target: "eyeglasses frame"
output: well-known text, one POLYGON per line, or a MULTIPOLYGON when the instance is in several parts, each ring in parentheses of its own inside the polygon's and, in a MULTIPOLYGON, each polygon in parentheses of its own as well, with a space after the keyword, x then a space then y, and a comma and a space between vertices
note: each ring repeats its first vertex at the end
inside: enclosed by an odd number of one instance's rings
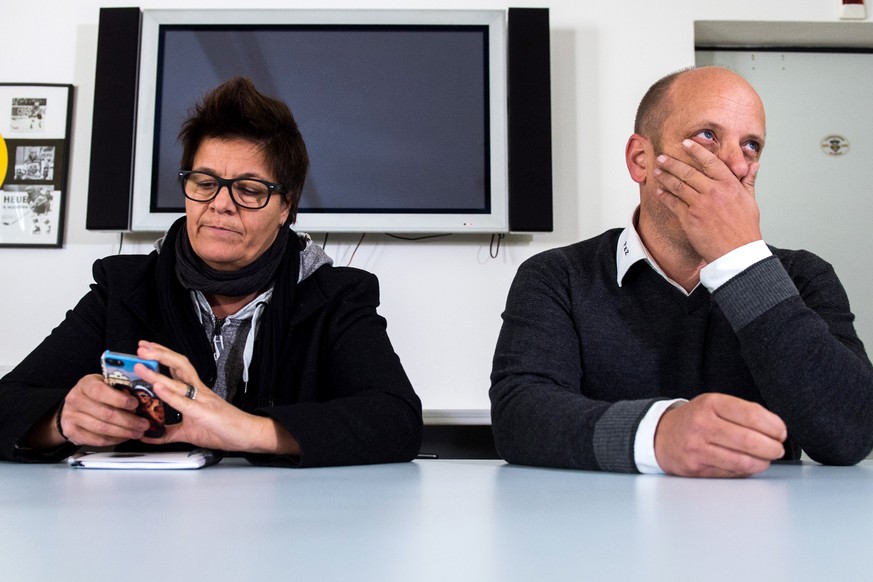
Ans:
POLYGON ((181 188, 186 199, 196 202, 209 203, 217 197, 222 188, 226 188, 232 200, 236 206, 250 210, 259 210, 267 206, 274 192, 284 195, 288 192, 283 185, 256 178, 244 177, 226 179, 209 172, 201 170, 184 170, 179 172, 178 176, 181 188), (232 186, 235 181, 253 181, 265 185, 268 189, 267 195, 263 206, 254 207, 243 204, 238 201, 234 195, 232 186), (186 179, 193 174, 203 174, 218 181, 218 187, 212 197, 205 199, 201 199, 191 198, 187 193, 185 187, 186 179))

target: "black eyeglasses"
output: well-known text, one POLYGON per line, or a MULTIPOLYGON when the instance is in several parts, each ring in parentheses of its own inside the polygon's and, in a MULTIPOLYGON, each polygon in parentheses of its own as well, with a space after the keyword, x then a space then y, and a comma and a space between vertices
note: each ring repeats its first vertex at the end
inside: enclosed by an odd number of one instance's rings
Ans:
POLYGON ((241 178, 225 179, 207 172, 199 171, 180 171, 178 175, 185 197, 193 201, 206 203, 215 198, 222 187, 226 187, 234 203, 239 207, 254 210, 264 208, 269 202, 271 195, 275 192, 282 194, 286 193, 286 189, 282 185, 253 178, 241 178))

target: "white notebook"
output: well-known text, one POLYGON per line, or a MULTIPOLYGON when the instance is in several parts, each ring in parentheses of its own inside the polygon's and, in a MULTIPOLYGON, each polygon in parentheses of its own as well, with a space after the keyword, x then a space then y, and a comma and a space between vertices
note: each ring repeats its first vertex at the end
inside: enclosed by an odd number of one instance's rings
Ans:
POLYGON ((187 452, 87 452, 75 454, 67 459, 68 466, 76 468, 118 469, 196 469, 216 463, 221 458, 211 451, 198 450, 187 452))

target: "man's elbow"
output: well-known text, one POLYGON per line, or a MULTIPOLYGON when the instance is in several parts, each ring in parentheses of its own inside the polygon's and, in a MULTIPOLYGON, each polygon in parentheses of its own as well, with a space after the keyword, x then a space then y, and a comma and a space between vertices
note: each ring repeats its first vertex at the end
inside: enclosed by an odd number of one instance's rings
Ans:
POLYGON ((846 439, 840 439, 831 446, 823 447, 814 446, 803 449, 812 460, 824 465, 839 466, 848 466, 855 465, 867 458, 873 449, 873 430, 867 430, 864 438, 846 439))

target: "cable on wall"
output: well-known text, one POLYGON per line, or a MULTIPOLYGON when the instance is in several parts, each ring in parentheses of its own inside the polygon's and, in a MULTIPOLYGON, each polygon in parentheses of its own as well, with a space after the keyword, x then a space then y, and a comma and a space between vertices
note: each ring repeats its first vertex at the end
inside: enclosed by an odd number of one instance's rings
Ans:
POLYGON ((496 259, 499 253, 500 245, 501 240, 505 237, 505 234, 496 234, 492 234, 491 241, 489 247, 489 253, 492 259, 496 259))
POLYGON ((366 233, 362 233, 360 238, 353 251, 349 260, 345 266, 350 266, 352 262, 357 251, 361 245, 366 235, 366 233))

